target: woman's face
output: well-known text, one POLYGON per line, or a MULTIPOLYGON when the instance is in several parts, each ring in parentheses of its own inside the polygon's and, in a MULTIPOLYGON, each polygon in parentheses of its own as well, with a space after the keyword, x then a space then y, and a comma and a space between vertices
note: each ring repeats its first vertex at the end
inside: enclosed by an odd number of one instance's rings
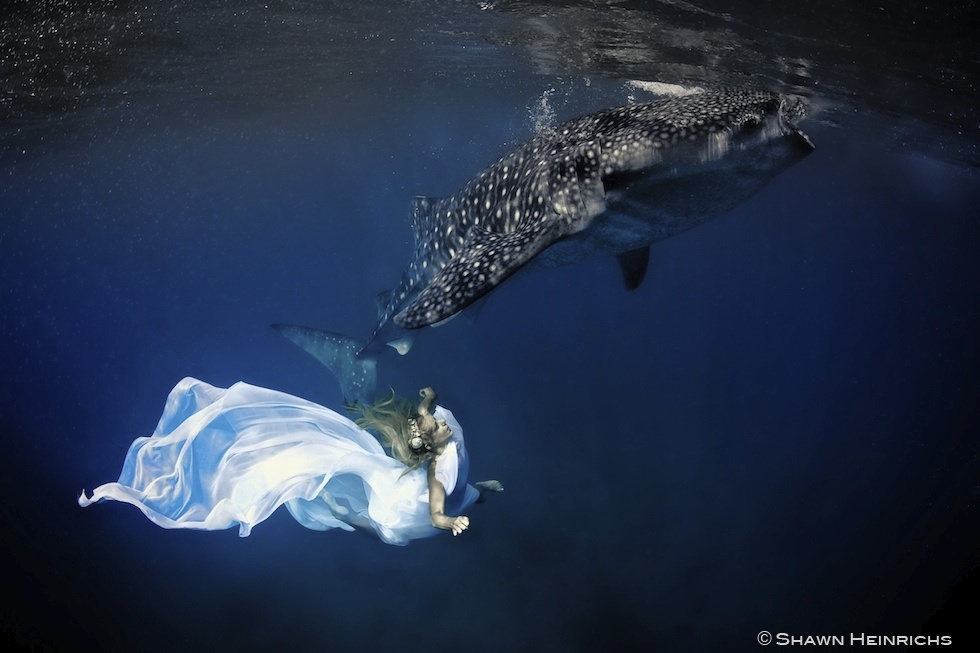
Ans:
POLYGON ((444 420, 437 420, 430 416, 425 416, 419 423, 420 429, 432 446, 439 446, 449 440, 452 435, 452 430, 444 420))
POLYGON ((431 435, 434 444, 441 444, 449 440, 452 435, 452 431, 445 420, 434 420, 436 427, 432 432, 431 435))

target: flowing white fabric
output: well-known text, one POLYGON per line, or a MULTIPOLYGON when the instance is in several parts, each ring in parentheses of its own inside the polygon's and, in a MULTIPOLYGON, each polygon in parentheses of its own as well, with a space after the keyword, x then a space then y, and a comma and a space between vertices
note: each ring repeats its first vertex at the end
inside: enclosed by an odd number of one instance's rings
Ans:
MULTIPOLYGON (((373 531, 383 541, 399 545, 440 532, 430 524, 426 470, 422 467, 403 475, 406 466, 386 454, 377 439, 345 417, 323 406, 277 391, 238 382, 227 390, 187 377, 172 390, 153 436, 136 438, 129 450, 118 482, 101 485, 88 498, 83 491, 78 503, 83 507, 106 498, 132 504, 160 527, 219 530, 238 525, 243 537, 284 503, 295 519, 308 528, 373 531)), ((466 483, 468 466, 462 430, 450 411, 437 407, 433 415, 446 420, 454 434, 437 463, 436 476, 447 490, 447 514, 457 514, 478 499, 478 492, 466 483)))

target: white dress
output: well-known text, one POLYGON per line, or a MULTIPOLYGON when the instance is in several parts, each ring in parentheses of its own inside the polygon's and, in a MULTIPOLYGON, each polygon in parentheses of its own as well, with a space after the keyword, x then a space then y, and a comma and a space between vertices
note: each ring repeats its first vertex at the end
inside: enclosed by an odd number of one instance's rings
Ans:
MULTIPOLYGON (((153 436, 136 438, 129 450, 118 482, 99 486, 89 498, 83 492, 78 501, 83 507, 107 498, 132 504, 160 527, 219 530, 238 525, 240 536, 248 536, 253 526, 265 520, 283 503, 301 525, 316 530, 370 528, 384 542, 401 545, 439 532, 430 522, 426 466, 403 475, 406 466, 386 454, 377 439, 345 417, 323 406, 277 391, 238 382, 227 390, 187 377, 173 388, 153 436), (333 512, 320 495, 325 489, 341 509, 333 512)), ((438 406, 433 415, 446 421, 454 433, 437 463, 436 476, 446 489, 446 514, 457 514, 474 503, 480 493, 467 483, 468 464, 462 430, 450 411, 438 406)))

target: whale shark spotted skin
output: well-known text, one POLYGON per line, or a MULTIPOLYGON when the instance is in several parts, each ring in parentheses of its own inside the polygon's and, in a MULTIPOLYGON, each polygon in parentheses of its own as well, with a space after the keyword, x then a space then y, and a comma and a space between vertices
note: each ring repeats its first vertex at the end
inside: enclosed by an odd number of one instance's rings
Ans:
POLYGON ((386 344, 407 354, 415 329, 441 323, 475 304, 517 271, 564 265, 599 256, 617 257, 627 290, 641 284, 648 262, 650 245, 702 223, 737 206, 783 170, 812 152, 814 146, 793 123, 804 114, 802 101, 761 90, 729 89, 708 91, 600 111, 564 122, 516 147, 447 198, 415 198, 411 209, 416 252, 396 288, 378 296, 378 320, 372 336, 362 341, 323 331, 285 325, 274 327, 324 363, 337 376, 346 400, 370 400, 376 381, 376 361, 386 344))

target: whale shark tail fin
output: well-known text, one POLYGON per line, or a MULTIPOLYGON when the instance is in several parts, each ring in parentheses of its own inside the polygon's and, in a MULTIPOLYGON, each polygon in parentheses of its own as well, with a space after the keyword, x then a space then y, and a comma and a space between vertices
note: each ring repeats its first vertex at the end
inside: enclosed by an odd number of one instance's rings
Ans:
POLYGON ((281 324, 273 324, 272 328, 310 354, 331 371, 340 383, 344 401, 366 403, 374 399, 374 394, 377 378, 377 356, 360 352, 363 344, 347 336, 300 326, 281 324))

